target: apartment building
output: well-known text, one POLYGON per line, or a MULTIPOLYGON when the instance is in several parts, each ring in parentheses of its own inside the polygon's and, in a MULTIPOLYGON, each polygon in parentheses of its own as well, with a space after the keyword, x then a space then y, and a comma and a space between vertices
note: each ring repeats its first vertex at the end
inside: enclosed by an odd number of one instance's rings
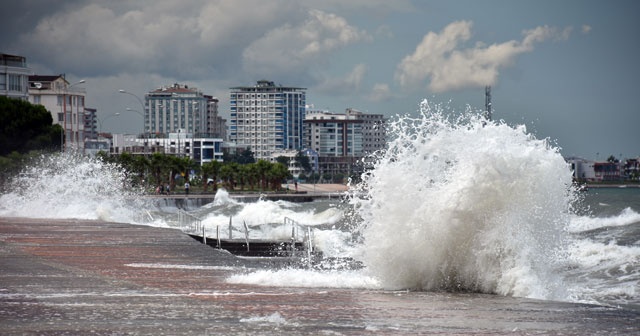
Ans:
POLYGON ((206 137, 198 137, 193 134, 180 132, 171 132, 165 138, 142 139, 134 135, 126 134, 113 134, 111 153, 119 154, 125 152, 139 155, 151 153, 160 153, 182 157, 190 157, 195 162, 200 165, 213 161, 223 161, 223 139, 206 137))
POLYGON ((229 140, 239 146, 247 148, 253 151, 256 159, 268 159, 275 153, 287 150, 300 150, 303 146, 303 124, 306 108, 306 89, 304 88, 275 85, 273 81, 261 80, 254 86, 247 86, 230 88, 230 113, 229 140))
POLYGON ((362 150, 364 155, 367 155, 383 149, 386 147, 386 119, 384 115, 380 114, 367 113, 351 108, 347 108, 345 112, 346 115, 352 117, 356 120, 362 121, 362 150))
POLYGON ((29 95, 28 86, 28 78, 31 74, 31 70, 27 65, 26 58, 22 56, 4 54, 0 54, 0 95, 17 99, 28 100, 29 95))
POLYGON ((86 93, 85 89, 77 86, 85 82, 79 81, 75 83, 69 83, 63 74, 61 75, 32 75, 28 77, 28 83, 29 101, 33 104, 39 104, 44 106, 52 115, 53 119, 53 123, 61 125, 64 130, 64 150, 84 150, 84 144, 86 136, 85 131, 85 101, 86 93))
POLYGON ((85 139, 90 139, 94 140, 98 138, 98 126, 97 109, 93 108, 89 108, 85 107, 84 120, 84 129, 85 139))
POLYGON ((363 121, 354 115, 329 113, 328 111, 314 111, 312 110, 307 112, 304 122, 305 146, 317 152, 320 157, 337 157, 344 156, 361 157, 363 154, 363 121))
POLYGON ((331 113, 327 111, 308 111, 304 121, 304 131, 305 147, 317 154, 317 165, 319 173, 332 176, 341 175, 347 176, 362 170, 363 166, 358 162, 368 154, 385 147, 385 134, 384 128, 385 119, 383 115, 375 114, 368 114, 348 107, 344 114, 331 113))
MULTIPOLYGON (((145 111, 144 115, 145 133, 162 135, 179 132, 188 133, 207 133, 207 120, 209 104, 209 99, 202 92, 195 88, 190 88, 186 85, 174 84, 172 86, 160 88, 147 93, 145 96, 145 111)), ((217 107, 217 104, 212 105, 217 107)))
POLYGON ((207 100, 207 110, 205 124, 203 131, 199 132, 198 135, 203 136, 216 138, 227 139, 227 134, 226 119, 222 118, 219 114, 219 100, 217 97, 213 97, 209 95, 204 96, 207 100))

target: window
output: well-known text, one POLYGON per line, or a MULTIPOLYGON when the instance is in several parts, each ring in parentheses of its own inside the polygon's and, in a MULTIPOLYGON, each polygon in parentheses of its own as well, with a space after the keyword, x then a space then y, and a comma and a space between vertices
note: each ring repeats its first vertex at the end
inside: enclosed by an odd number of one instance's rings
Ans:
POLYGON ((9 74, 9 83, 8 87, 9 91, 21 91, 21 75, 9 74))

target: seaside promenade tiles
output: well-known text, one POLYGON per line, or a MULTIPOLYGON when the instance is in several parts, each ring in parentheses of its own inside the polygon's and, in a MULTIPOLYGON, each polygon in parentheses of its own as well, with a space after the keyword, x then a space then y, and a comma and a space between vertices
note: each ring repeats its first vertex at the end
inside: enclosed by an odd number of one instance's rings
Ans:
POLYGON ((209 335, 264 334, 282 333, 289 335, 328 334, 358 335, 455 334, 520 334, 607 335, 640 333, 640 312, 617 308, 466 293, 437 293, 333 289, 329 288, 283 288, 229 284, 224 280, 230 275, 264 268, 283 267, 269 260, 238 258, 199 243, 177 230, 97 221, 8 218, 0 218, 0 333, 4 335, 126 335, 179 335, 186 334, 209 335))

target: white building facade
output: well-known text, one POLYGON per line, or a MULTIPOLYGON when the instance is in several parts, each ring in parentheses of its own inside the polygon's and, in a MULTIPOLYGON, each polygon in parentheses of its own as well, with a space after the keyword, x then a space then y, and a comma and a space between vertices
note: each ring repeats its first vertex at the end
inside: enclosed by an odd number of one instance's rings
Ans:
POLYGON ((28 85, 28 78, 31 74, 31 70, 27 65, 26 58, 22 56, 4 54, 0 54, 0 95, 15 99, 19 99, 27 101, 29 96, 28 85))
MULTIPOLYGON (((145 95, 145 113, 144 115, 145 133, 162 135, 176 132, 179 130, 185 130, 189 133, 209 133, 206 126, 207 116, 207 112, 210 105, 209 100, 203 93, 195 88, 190 88, 186 85, 174 84, 173 86, 163 87, 150 92, 145 95)), ((217 104, 212 105, 217 108, 217 104)))
POLYGON ((111 153, 118 154, 125 152, 133 154, 144 155, 155 153, 160 153, 182 157, 189 157, 200 165, 213 161, 223 162, 223 146, 224 140, 220 138, 195 137, 194 134, 185 132, 169 133, 167 138, 152 138, 147 140, 131 134, 113 134, 111 153))
POLYGON ((317 172, 329 176, 349 176, 354 173, 361 172, 364 168, 360 161, 369 154, 377 150, 383 149, 386 145, 385 119, 383 115, 377 114, 369 114, 349 108, 344 114, 331 113, 327 111, 308 111, 305 118, 304 146, 317 154, 317 172))
POLYGON ((304 88, 277 86, 272 81, 260 80, 255 86, 235 87, 230 89, 230 111, 229 140, 239 146, 247 148, 254 152, 255 159, 268 159, 274 153, 286 150, 300 150, 303 146, 303 125, 306 109, 306 93, 304 88))
POLYGON ((367 155, 379 150, 386 148, 386 118, 381 114, 377 114, 367 113, 350 108, 346 108, 345 115, 352 117, 356 120, 362 121, 362 148, 363 154, 367 155))
POLYGON ((361 157, 363 154, 363 121, 357 118, 353 115, 328 113, 327 111, 309 111, 305 118, 305 146, 317 152, 320 157, 352 156, 361 157))
POLYGON ((85 101, 86 93, 84 89, 77 86, 85 82, 81 81, 71 84, 66 80, 64 75, 33 75, 29 77, 29 101, 33 104, 43 105, 52 115, 54 124, 60 124, 64 130, 64 134, 60 136, 64 138, 64 150, 83 150, 85 138, 85 101))

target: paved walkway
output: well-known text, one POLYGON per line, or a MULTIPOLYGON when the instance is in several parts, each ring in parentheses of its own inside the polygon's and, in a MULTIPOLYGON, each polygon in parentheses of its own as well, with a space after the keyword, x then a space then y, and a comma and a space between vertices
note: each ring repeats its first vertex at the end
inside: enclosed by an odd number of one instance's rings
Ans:
POLYGON ((284 266, 269 259, 241 259, 201 244, 176 230, 96 221, 0 218, 0 335, 318 335, 489 334, 493 335, 534 334, 591 335, 640 334, 640 313, 613 308, 464 293, 419 293, 317 288, 267 287, 229 284, 225 280, 230 274, 239 274, 258 269, 272 269, 284 266))

